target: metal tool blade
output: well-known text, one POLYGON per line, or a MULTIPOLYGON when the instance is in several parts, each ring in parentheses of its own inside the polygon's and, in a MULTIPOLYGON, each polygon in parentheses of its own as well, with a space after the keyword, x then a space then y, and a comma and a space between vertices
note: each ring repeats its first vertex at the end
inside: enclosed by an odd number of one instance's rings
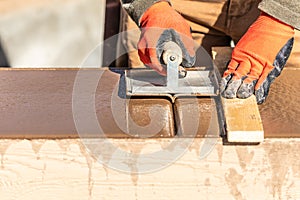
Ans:
POLYGON ((131 69, 125 71, 126 83, 126 92, 127 96, 166 96, 170 97, 174 99, 178 96, 214 96, 218 95, 218 82, 216 76, 213 69, 209 70, 205 68, 192 68, 188 70, 186 76, 183 78, 179 78, 179 65, 182 63, 181 50, 175 42, 170 42, 165 45, 167 50, 163 52, 163 59, 167 66, 167 76, 163 76, 159 74, 155 71, 151 69, 131 69))

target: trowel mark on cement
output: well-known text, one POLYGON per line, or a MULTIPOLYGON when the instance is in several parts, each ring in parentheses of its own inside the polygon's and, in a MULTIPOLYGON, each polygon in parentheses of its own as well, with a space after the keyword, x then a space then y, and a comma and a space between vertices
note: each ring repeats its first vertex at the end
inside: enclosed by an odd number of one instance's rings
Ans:
POLYGON ((217 152, 218 154, 218 158, 220 165, 222 165, 223 153, 223 145, 216 145, 217 152))
POLYGON ((199 158, 200 155, 200 149, 202 142, 202 140, 198 140, 194 139, 192 144, 188 147, 189 151, 193 151, 193 149, 199 158))
POLYGON ((290 169, 293 171, 292 176, 299 175, 300 165, 300 157, 299 150, 300 146, 299 143, 292 141, 288 144, 280 142, 275 142, 269 145, 264 145, 265 150, 270 162, 270 168, 268 169, 272 171, 272 178, 268 182, 272 192, 273 198, 283 199, 283 196, 289 194, 283 194, 283 190, 285 187, 285 192, 288 193, 290 188, 292 184, 288 185, 289 175, 290 169))
POLYGON ((39 153, 42 146, 45 144, 46 140, 31 140, 30 142, 32 147, 32 151, 33 150, 37 157, 36 157, 38 161, 40 158, 39 153))
POLYGON ((243 176, 237 173, 237 172, 234 168, 230 168, 228 172, 225 175, 225 179, 229 188, 231 193, 236 200, 240 200, 244 199, 241 193, 238 188, 238 185, 242 182, 243 176))
POLYGON ((135 143, 129 142, 121 145, 120 146, 121 148, 127 152, 128 152, 128 158, 123 162, 126 164, 127 164, 131 171, 131 180, 135 187, 135 199, 138 199, 137 190, 138 183, 139 177, 139 173, 143 173, 144 172, 140 172, 138 168, 138 160, 143 149, 144 149, 145 145, 143 142, 138 143, 134 142, 135 143))
POLYGON ((66 153, 67 153, 67 150, 68 152, 70 146, 72 142, 71 140, 57 140, 57 142, 60 148, 66 153))
POLYGON ((239 163, 242 169, 245 170, 247 166, 248 165, 250 164, 254 156, 254 151, 248 152, 248 147, 246 146, 241 146, 240 148, 236 148, 237 155, 239 160, 239 163))
POLYGON ((127 164, 130 169, 131 173, 131 178, 134 185, 137 186, 139 175, 139 173, 143 173, 144 172, 140 172, 138 168, 138 160, 143 149, 144 149, 145 145, 145 143, 143 142, 127 142, 129 143, 120 144, 120 146, 124 151, 128 152, 128 158, 124 160, 124 163, 127 164))
POLYGON ((83 151, 83 154, 92 158, 94 162, 96 162, 100 163, 103 167, 103 168, 106 173, 106 179, 108 179, 108 168, 112 168, 109 166, 110 160, 111 160, 114 153, 117 149, 116 146, 115 146, 108 141, 108 139, 102 138, 98 139, 82 139, 82 142, 84 143, 79 142, 80 148, 81 146, 81 151, 83 151))
POLYGON ((94 162, 94 160, 92 156, 90 155, 89 154, 86 150, 85 146, 80 142, 78 142, 78 144, 80 148, 80 150, 82 154, 86 159, 89 171, 88 172, 88 185, 89 199, 93 198, 92 197, 92 193, 94 184, 94 181, 92 177, 92 170, 94 162))
MULTIPOLYGON (((31 140, 30 142, 32 147, 32 149, 34 152, 36 156, 37 161, 38 160, 40 159, 40 155, 39 154, 42 147, 46 142, 46 140, 40 139, 41 140, 36 139, 35 140, 31 140)), ((45 174, 46 169, 47 167, 46 163, 44 163, 42 171, 42 180, 44 180, 45 174)))
POLYGON ((0 140, 0 146, 1 162, 1 168, 4 169, 4 156, 9 146, 12 145, 12 140, 0 140))
POLYGON ((93 153, 96 157, 97 161, 102 163, 103 164, 103 168, 106 174, 106 179, 108 179, 109 169, 110 168, 109 163, 113 156, 113 155, 117 149, 116 146, 112 145, 109 143, 107 143, 106 139, 99 139, 97 143, 95 148, 93 148, 93 153))

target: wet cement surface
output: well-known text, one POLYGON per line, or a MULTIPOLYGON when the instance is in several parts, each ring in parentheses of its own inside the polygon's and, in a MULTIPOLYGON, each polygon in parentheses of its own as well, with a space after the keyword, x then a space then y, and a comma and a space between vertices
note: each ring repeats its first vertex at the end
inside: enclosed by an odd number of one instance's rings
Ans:
POLYGON ((124 99, 118 96, 118 87, 120 74, 112 72, 108 70, 85 70, 83 73, 85 79, 82 80, 78 79, 78 70, 74 69, 65 70, 61 69, 57 70, 10 69, 6 70, 0 70, 0 89, 1 93, 0 100, 0 137, 5 138, 58 138, 79 137, 78 132, 85 137, 169 137, 174 135, 174 131, 172 107, 171 103, 167 100, 161 99, 124 99), (82 86, 80 93, 77 97, 73 90, 76 84, 82 86), (98 77, 102 75, 99 83, 92 77, 98 77), (90 89, 96 87, 95 91, 90 89), (74 104, 72 109, 72 99, 74 104))
MULTIPOLYGON (((123 88, 119 88, 120 74, 106 70, 85 70, 83 74, 84 79, 79 98, 74 97, 74 83, 78 83, 78 70, 74 69, 49 69, 45 70, 31 69, 1 69, 0 74, 0 89, 1 93, 0 100, 0 137, 5 138, 58 138, 79 137, 78 132, 85 137, 110 137, 119 138, 128 137, 132 138, 141 137, 172 137, 176 134, 185 137, 200 137, 209 136, 218 137, 219 133, 215 102, 208 98, 178 98, 173 106, 168 99, 158 98, 124 99, 121 92, 123 88), (101 73, 102 76, 98 84, 98 78, 101 73)), ((300 89, 299 83, 300 69, 287 68, 271 87, 270 95, 265 103, 259 107, 263 123, 266 138, 271 137, 300 137, 300 123, 299 119, 300 113, 299 103, 300 89)))
POLYGON ((265 135, 267 137, 300 137, 300 78, 300 68, 294 69, 290 68, 286 68, 278 78, 274 82, 270 89, 270 93, 265 103, 259 106, 260 113, 262 118, 265 135))
POLYGON ((216 103, 214 99, 207 97, 209 98, 180 98, 175 101, 174 110, 176 128, 178 136, 185 137, 219 137, 221 133, 220 134, 220 130, 217 110, 216 103))

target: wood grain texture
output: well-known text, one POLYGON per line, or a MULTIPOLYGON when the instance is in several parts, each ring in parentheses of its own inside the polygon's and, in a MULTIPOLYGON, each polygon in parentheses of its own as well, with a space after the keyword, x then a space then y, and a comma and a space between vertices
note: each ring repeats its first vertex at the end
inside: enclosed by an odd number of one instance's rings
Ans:
MULTIPOLYGON (((299 189, 300 185, 300 157, 299 153, 300 139, 266 139, 264 143, 257 146, 224 146, 219 139, 208 156, 200 160, 201 151, 206 139, 195 139, 191 145, 182 156, 168 166, 155 172, 142 174, 126 173, 112 169, 95 160, 93 156, 87 152, 79 139, 51 140, 0 140, 1 165, 0 170, 0 192, 1 200, 54 200, 61 199, 68 200, 137 199, 141 200, 152 199, 249 199, 300 199, 299 189)), ((102 154, 107 156, 105 163, 116 160, 123 161, 130 166, 135 166, 136 159, 141 159, 144 153, 168 148, 168 144, 172 139, 149 139, 145 140, 129 139, 114 139, 109 141, 117 148, 121 148, 128 152, 133 151, 140 152, 137 157, 118 157, 113 154, 111 149, 102 150, 102 154)), ((149 162, 157 163, 158 158, 153 157, 149 162)))
POLYGON ((222 102, 223 106, 225 119, 226 123, 227 137, 228 142, 243 142, 258 143, 264 141, 264 133, 262 123, 255 96, 254 95, 246 99, 230 99, 222 98, 222 102))

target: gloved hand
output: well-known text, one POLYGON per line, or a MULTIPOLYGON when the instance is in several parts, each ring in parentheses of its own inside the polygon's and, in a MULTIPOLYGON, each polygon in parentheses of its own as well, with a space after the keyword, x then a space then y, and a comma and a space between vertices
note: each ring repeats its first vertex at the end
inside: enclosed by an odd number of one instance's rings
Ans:
POLYGON ((237 44, 233 51, 231 60, 223 76, 221 83, 221 94, 226 98, 247 98, 254 93, 256 95, 257 103, 260 104, 264 102, 268 94, 270 86, 274 79, 279 76, 291 52, 293 44, 294 28, 264 13, 262 13, 257 20, 253 23, 245 34, 237 44))
POLYGON ((164 44, 170 41, 172 41, 179 45, 182 51, 182 66, 187 67, 192 67, 195 62, 195 57, 194 42, 191 35, 191 31, 190 27, 181 15, 174 10, 167 2, 162 1, 154 4, 144 13, 140 21, 141 33, 140 39, 138 43, 138 51, 141 61, 146 65, 154 69, 162 75, 166 75, 166 71, 163 62, 162 55, 164 48, 164 44))

